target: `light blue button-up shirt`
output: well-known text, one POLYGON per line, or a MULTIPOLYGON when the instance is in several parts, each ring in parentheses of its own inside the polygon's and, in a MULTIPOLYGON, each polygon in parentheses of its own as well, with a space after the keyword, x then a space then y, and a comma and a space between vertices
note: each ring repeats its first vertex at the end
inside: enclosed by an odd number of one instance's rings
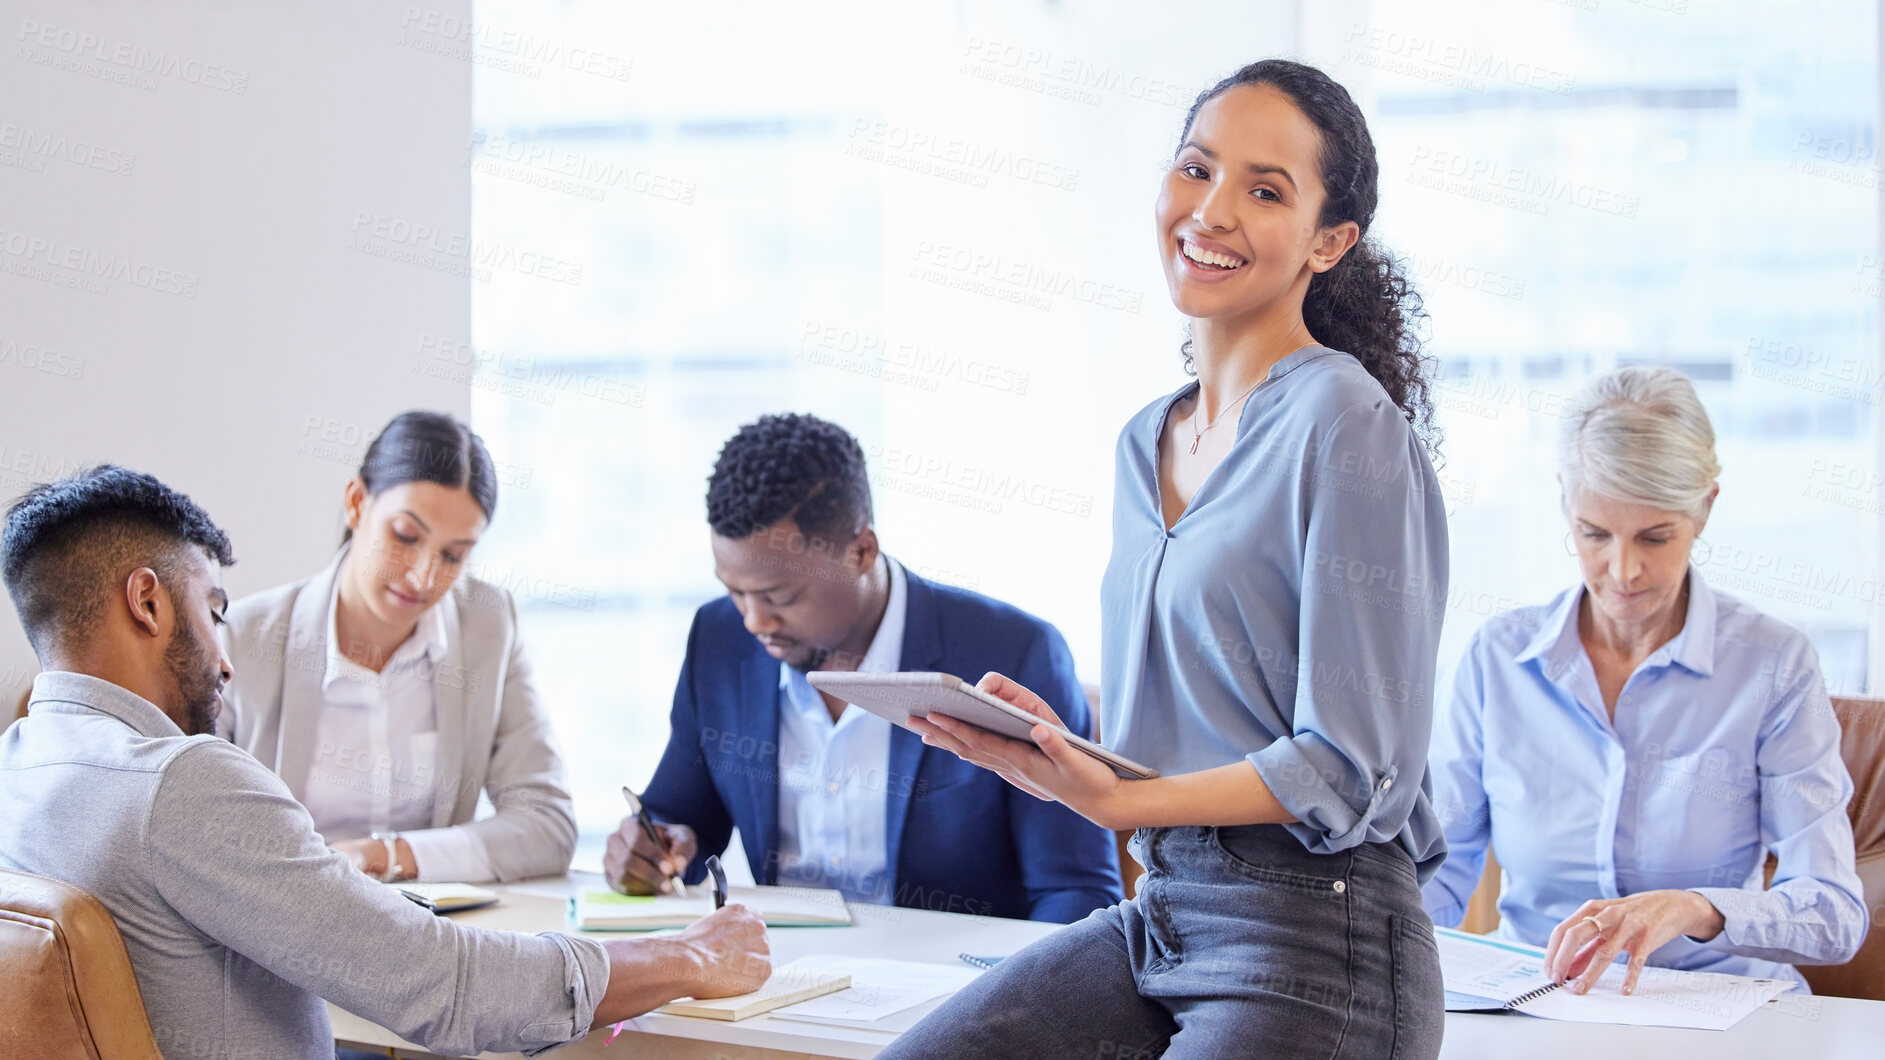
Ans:
POLYGON ((1234 444, 1169 531, 1164 523, 1158 481, 1158 440, 1170 408, 1191 386, 1148 405, 1127 424, 1118 442, 1112 554, 1102 587, 1104 743, 1167 776, 1249 761, 1296 822, 1285 826, 1313 853, 1336 853, 1366 842, 1399 842, 1428 878, 1445 852, 1425 773, 1432 718, 1433 679, 1447 582, 1448 540, 1442 497, 1426 451, 1400 410, 1353 356, 1311 346, 1280 360, 1239 413, 1234 444))
MULTIPOLYGON (((850 704, 834 724, 820 693, 809 685, 804 674, 782 663, 780 669, 779 787, 779 884, 838 889, 850 900, 890 905, 894 892, 894 875, 887 863, 888 776, 891 723, 850 704)), ((889 572, 889 596, 882 620, 858 668, 860 672, 894 672, 900 669, 907 605, 907 582, 901 565, 884 556, 889 572)))
POLYGON ((1650 655, 1625 683, 1610 721, 1578 631, 1581 584, 1546 604, 1494 617, 1475 634, 1460 666, 1433 745, 1435 793, 1451 854, 1424 894, 1429 913, 1441 924, 1457 925, 1481 874, 1488 841, 1502 866, 1500 934, 1538 945, 1585 901, 1660 889, 1690 889, 1707 897, 1724 917, 1724 932, 1705 944, 1682 935, 1649 956, 1651 965, 1803 981, 1790 962, 1839 963, 1851 958, 1865 934, 1867 918, 1854 865, 1854 841, 1846 809, 1853 787, 1840 754, 1840 729, 1823 684, 1816 654, 1803 633, 1711 588, 1692 567, 1683 631, 1650 655), (1770 849, 1779 861, 1771 887, 1763 889, 1763 864, 1770 849))

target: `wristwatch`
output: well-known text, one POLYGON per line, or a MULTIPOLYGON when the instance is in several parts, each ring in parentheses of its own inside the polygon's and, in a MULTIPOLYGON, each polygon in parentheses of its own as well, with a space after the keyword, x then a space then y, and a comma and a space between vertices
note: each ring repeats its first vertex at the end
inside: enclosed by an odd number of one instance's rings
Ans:
POLYGON ((386 856, 386 868, 376 876, 381 882, 388 883, 398 882, 403 878, 397 855, 397 841, 399 837, 398 832, 373 832, 368 838, 381 844, 386 856))

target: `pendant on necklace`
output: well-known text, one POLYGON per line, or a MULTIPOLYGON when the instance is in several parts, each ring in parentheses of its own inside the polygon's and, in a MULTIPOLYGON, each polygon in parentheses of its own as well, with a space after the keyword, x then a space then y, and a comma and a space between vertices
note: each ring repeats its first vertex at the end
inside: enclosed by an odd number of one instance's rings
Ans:
POLYGON ((1195 455, 1198 449, 1198 446, 1201 439, 1201 434, 1194 435, 1194 439, 1189 449, 1190 454, 1195 455))

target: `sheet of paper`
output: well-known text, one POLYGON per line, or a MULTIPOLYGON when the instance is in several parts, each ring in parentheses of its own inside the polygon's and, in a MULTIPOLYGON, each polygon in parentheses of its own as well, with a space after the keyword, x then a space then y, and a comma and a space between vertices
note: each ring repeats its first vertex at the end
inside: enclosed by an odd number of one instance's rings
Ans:
POLYGON ((888 959, 832 956, 802 958, 793 964, 812 970, 850 975, 853 983, 848 989, 777 1010, 774 1016, 849 1025, 868 1025, 962 988, 981 974, 980 970, 960 965, 939 965, 888 959))
POLYGON ((1578 995, 1561 988, 1521 1005, 1519 1011, 1547 1018, 1624 1025, 1726 1030, 1762 1006, 1793 988, 1793 982, 1652 967, 1645 967, 1631 996, 1620 992, 1628 965, 1612 964, 1586 994, 1578 995))

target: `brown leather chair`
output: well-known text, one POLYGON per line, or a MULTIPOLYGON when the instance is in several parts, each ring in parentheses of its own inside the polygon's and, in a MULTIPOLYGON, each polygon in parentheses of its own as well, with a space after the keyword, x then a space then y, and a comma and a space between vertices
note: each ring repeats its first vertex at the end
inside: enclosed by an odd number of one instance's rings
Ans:
POLYGON ((1469 900, 1460 926, 1461 930, 1473 933, 1486 934, 1497 928, 1501 918, 1497 908, 1497 901, 1500 890, 1500 870, 1494 850, 1488 845, 1480 883, 1469 900))
POLYGON ((0 1057, 30 1057, 36 1060, 162 1060, 146 1017, 141 995, 115 921, 99 901, 78 887, 40 876, 0 870, 0 998, 0 1057))
POLYGON ((1885 910, 1885 699, 1833 698, 1833 707, 1842 727, 1841 750, 1855 787, 1848 811, 1854 834, 1857 868, 1871 920, 1870 931, 1855 959, 1843 965, 1799 967, 1816 994, 1885 1001, 1885 910))

